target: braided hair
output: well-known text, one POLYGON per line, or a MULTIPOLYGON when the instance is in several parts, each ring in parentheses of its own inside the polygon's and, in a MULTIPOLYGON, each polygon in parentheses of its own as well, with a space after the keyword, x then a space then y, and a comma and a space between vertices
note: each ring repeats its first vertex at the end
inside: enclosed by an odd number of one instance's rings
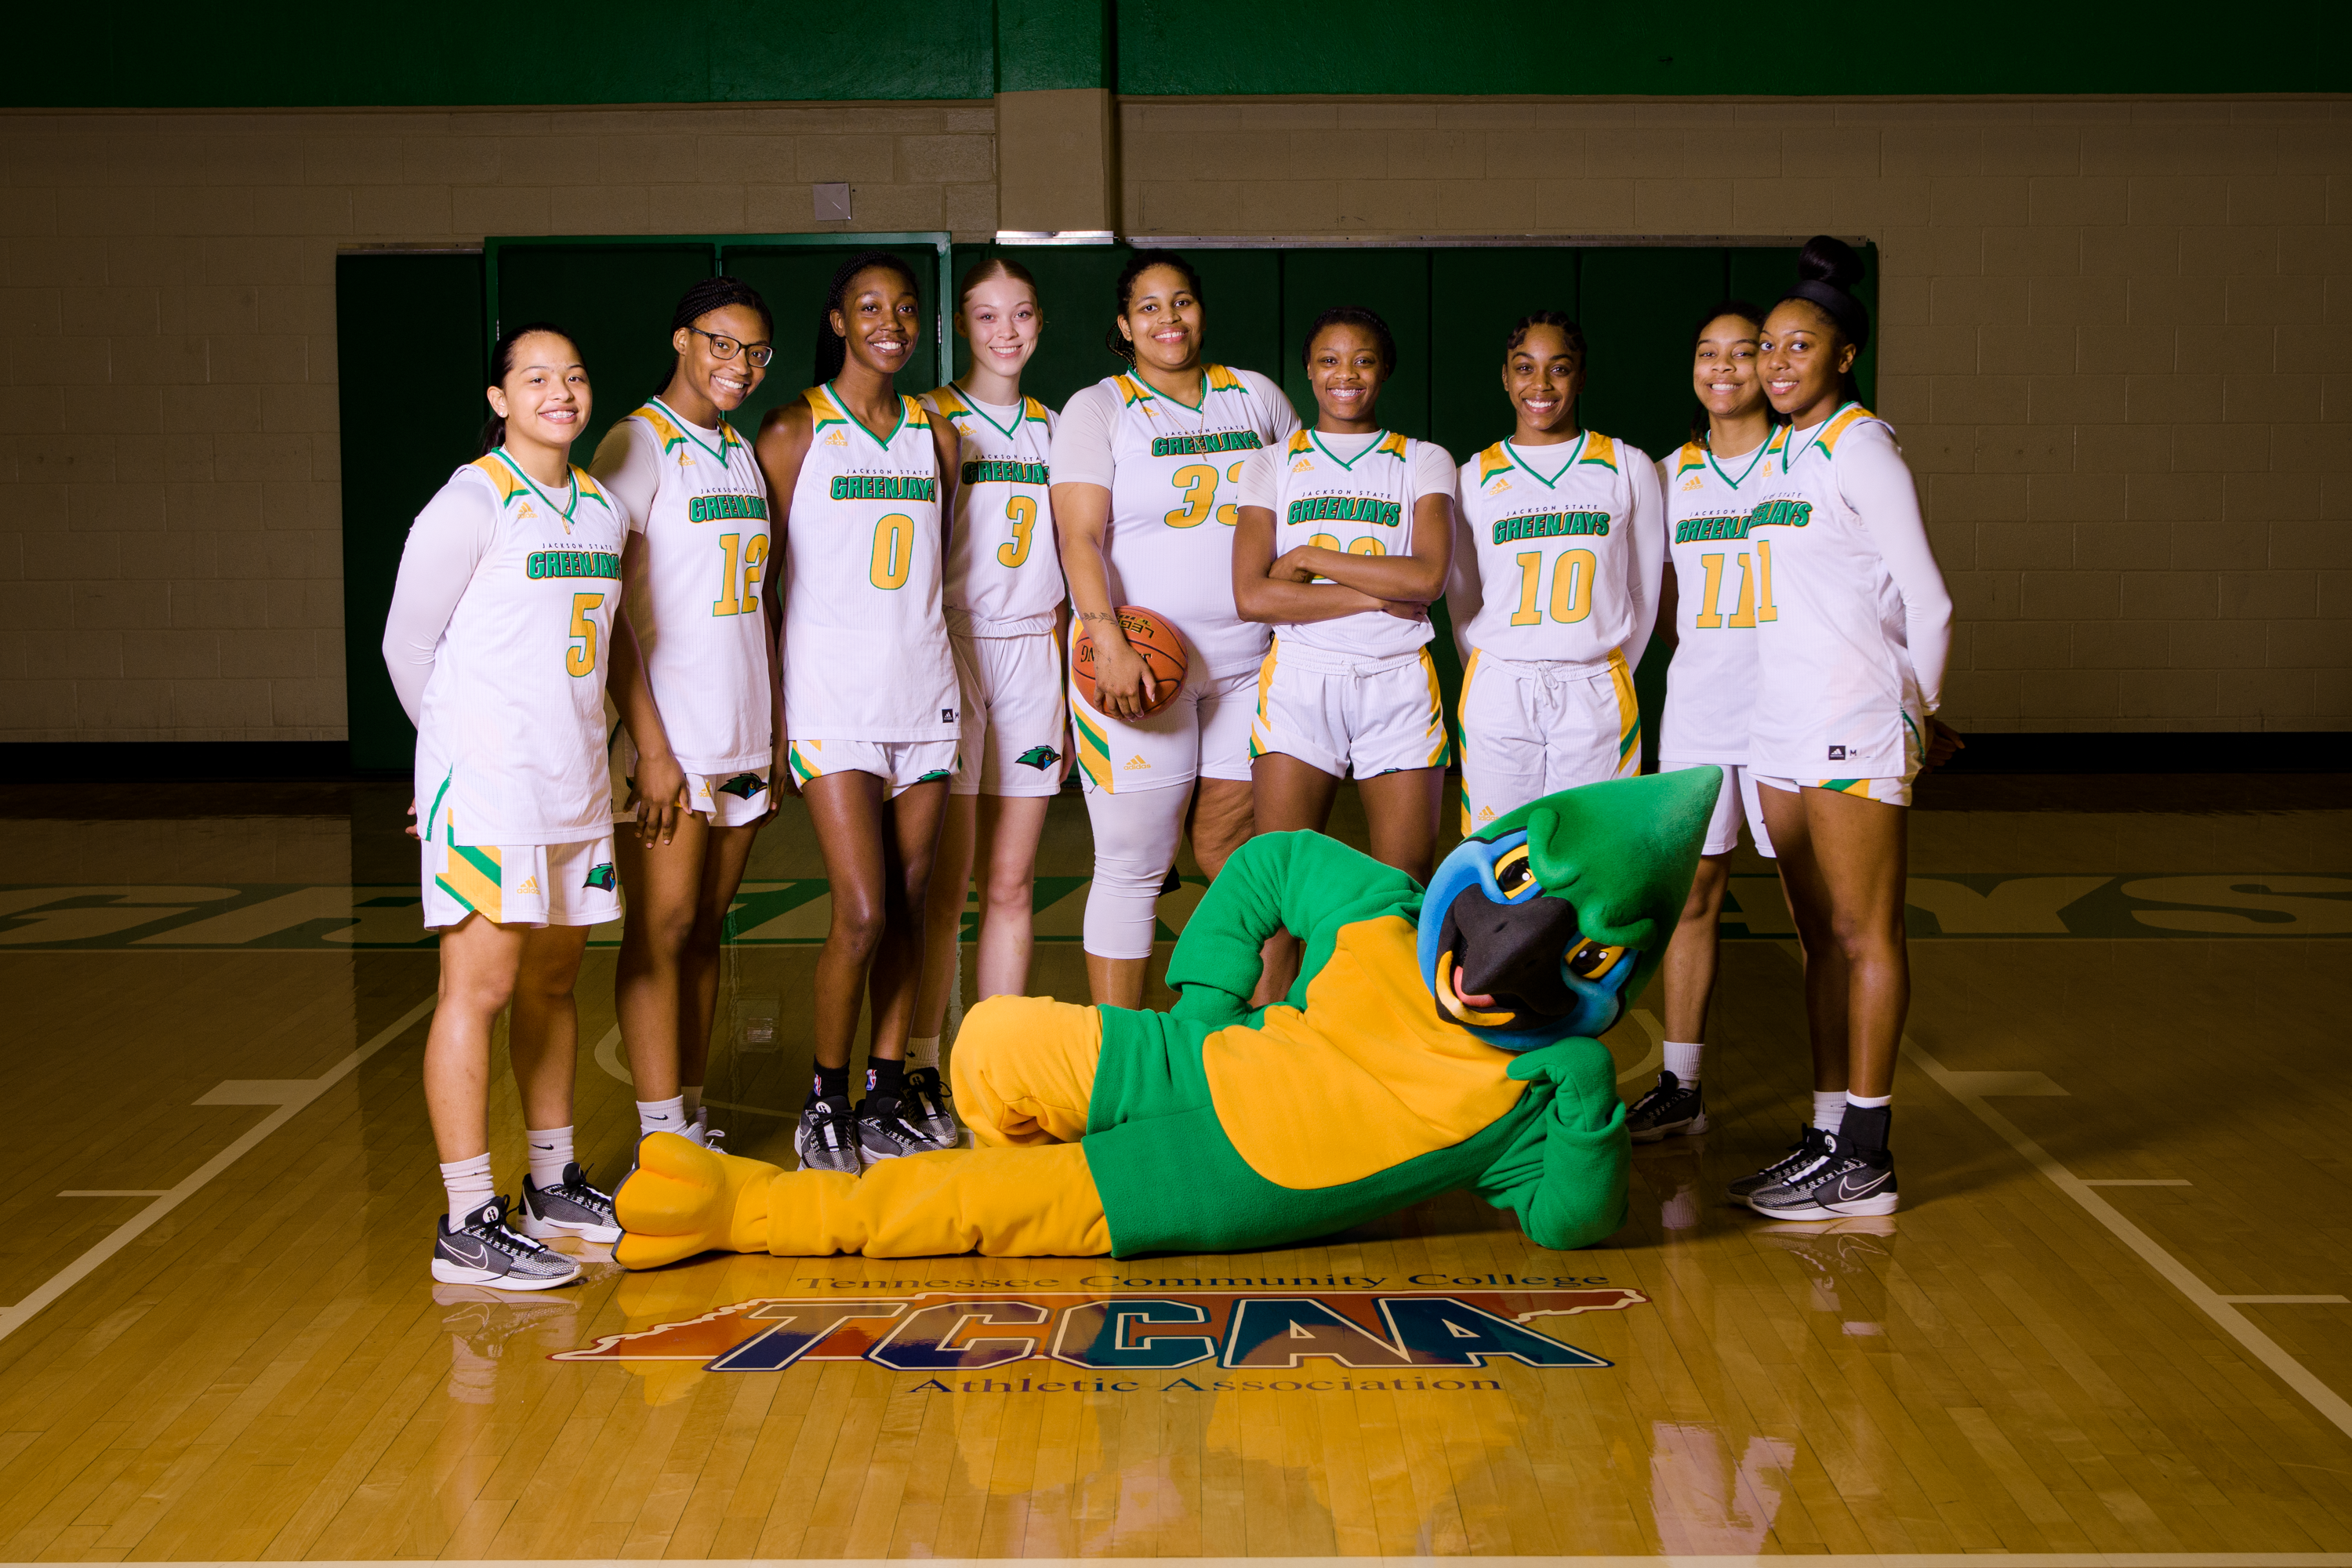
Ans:
POLYGON ((1326 310, 1311 323, 1302 342, 1300 353, 1302 366, 1309 364, 1314 342, 1326 328, 1336 325, 1349 325, 1361 328, 1371 334, 1378 347, 1384 374, 1393 373, 1397 364, 1397 353, 1392 332, 1383 319, 1371 310, 1355 306, 1339 306, 1326 310))
MULTIPOLYGON (((509 331, 498 338, 491 351, 488 384, 500 387, 513 370, 517 347, 521 340, 532 334, 547 333, 563 340, 575 355, 579 353, 576 341, 562 328, 546 321, 531 321, 509 331)), ((507 431, 505 416, 493 412, 482 426, 478 458, 488 455, 505 444, 507 431)))
POLYGON ((1195 300, 1205 306, 1205 294, 1198 273, 1191 262, 1178 253, 1163 249, 1148 249, 1136 252, 1118 274, 1115 286, 1117 310, 1105 339, 1109 351, 1132 365, 1136 356, 1133 343, 1118 329, 1126 314, 1138 279, 1144 272, 1158 267, 1167 267, 1180 273, 1195 300))
MULTIPOLYGON (((763 324, 763 331, 772 340, 774 318, 758 291, 739 279, 726 275, 716 275, 698 281, 683 294, 673 315, 671 335, 674 339, 678 330, 691 328, 707 314, 731 306, 740 306, 757 313, 763 324)), ((658 396, 676 376, 676 363, 654 395, 658 396)))
POLYGON ((1564 313, 1551 310, 1538 310, 1520 319, 1510 330, 1506 345, 1506 358, 1519 348, 1533 327, 1547 326, 1559 331, 1581 365, 1587 356, 1586 341, 1580 326, 1574 320, 1564 313))
POLYGON ((847 359, 846 338, 831 325, 831 313, 845 308, 849 288, 860 273, 869 269, 884 269, 898 275, 920 300, 920 281, 912 268, 901 258, 888 251, 871 249, 855 253, 835 271, 825 300, 817 314, 812 385, 824 385, 839 375, 847 359))

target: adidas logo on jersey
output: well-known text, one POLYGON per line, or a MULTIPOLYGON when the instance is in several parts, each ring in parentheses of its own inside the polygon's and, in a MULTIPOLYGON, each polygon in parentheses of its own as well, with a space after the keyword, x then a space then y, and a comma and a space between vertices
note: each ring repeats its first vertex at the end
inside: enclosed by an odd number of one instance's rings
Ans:
POLYGON ((1513 489, 1507 476, 1498 476, 1490 481, 1487 488, 1491 493, 1497 493, 1513 489))
POLYGON ((1150 770, 1150 764, 1139 752, 1130 758, 1123 766, 1128 770, 1150 770))
POLYGON ((835 429, 828 432, 822 444, 835 447, 842 447, 849 444, 845 432, 839 429, 835 429))
POLYGON ((1314 466, 1311 458, 1302 456, 1293 462, 1290 471, 1295 473, 1311 471, 1314 466))
POLYGON ((1482 807, 1477 815, 1477 820, 1483 822, 1494 820, 1496 814, 1492 807, 1482 807))
POLYGON ((1688 491, 1701 489, 1704 485, 1703 475, 1694 474, 1684 481, 1680 488, 1684 490, 1688 491))

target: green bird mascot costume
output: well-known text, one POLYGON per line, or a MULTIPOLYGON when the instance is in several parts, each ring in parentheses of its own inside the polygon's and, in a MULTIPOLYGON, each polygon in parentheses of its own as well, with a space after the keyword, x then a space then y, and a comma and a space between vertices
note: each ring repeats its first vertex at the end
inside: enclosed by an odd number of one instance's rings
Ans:
POLYGON ((1176 943, 1167 978, 1181 998, 1166 1014, 997 996, 971 1011, 952 1052, 953 1095, 980 1147, 921 1153, 852 1173, 794 1170, 707 1150, 672 1133, 649 1134, 616 1197, 624 1266, 653 1268, 712 1248, 794 1256, 1076 1256, 1241 1252, 1332 1234, 1461 1185, 1514 1212, 1538 1246, 1570 1249, 1605 1238, 1624 1221, 1629 1147, 1611 1058, 1599 1042, 1658 965, 1685 898, 1720 775, 1704 767, 1567 790, 1529 804, 1461 843, 1423 889, 1409 877, 1318 833, 1293 831, 1254 838, 1230 858, 1176 943), (1280 928, 1304 940, 1302 974, 1281 1003, 1253 1010, 1264 941, 1280 928))

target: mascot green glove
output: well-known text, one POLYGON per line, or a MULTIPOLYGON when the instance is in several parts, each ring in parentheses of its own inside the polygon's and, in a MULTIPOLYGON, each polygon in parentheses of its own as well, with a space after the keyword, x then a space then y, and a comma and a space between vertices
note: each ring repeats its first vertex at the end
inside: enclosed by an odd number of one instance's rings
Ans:
POLYGON ((1410 878, 1318 833, 1280 833, 1252 839, 1231 858, 1186 926, 1167 973, 1181 1000, 1166 1014, 998 996, 971 1009, 952 1052, 953 1095, 980 1147, 923 1153, 849 1173, 795 1170, 707 1150, 674 1134, 649 1134, 616 1197, 624 1266, 651 1268, 713 1248, 796 1256, 1075 1256, 1235 1252, 1329 1235, 1460 1186, 1515 1213, 1538 1246, 1569 1249, 1603 1239, 1623 1223, 1629 1148, 1612 1060, 1596 1037, 1616 1022, 1659 963, 1687 892, 1718 784, 1717 770, 1702 767, 1569 790, 1529 804, 1459 845, 1424 890, 1410 878), (1280 928, 1303 939, 1302 973, 1282 1003, 1253 1010, 1263 942, 1280 928))

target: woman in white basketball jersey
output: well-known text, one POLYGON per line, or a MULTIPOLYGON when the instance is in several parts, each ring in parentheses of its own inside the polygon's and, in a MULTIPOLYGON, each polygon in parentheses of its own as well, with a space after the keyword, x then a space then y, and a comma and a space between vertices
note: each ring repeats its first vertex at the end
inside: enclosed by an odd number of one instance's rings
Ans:
POLYGON ((673 315, 674 368, 661 392, 606 434, 591 470, 625 507, 632 533, 622 561, 629 624, 635 636, 614 649, 619 665, 643 660, 641 712, 624 711, 612 745, 615 818, 641 817, 615 844, 627 909, 615 978, 616 1009, 634 1079, 640 1134, 662 1130, 709 1142, 702 1095, 719 980, 722 921, 740 885, 758 827, 771 816, 775 693, 772 649, 781 607, 764 592, 771 547, 766 486, 751 447, 726 421, 761 383, 773 353, 772 320, 758 293, 731 278, 711 277, 689 289, 673 315), (636 810, 646 791, 676 774, 683 775, 682 810, 667 814, 670 832, 656 833, 655 814, 636 810))
POLYGON ((945 613, 961 689, 962 732, 927 908, 925 962, 906 1075, 910 1107, 934 1134, 952 1142, 960 1134, 946 1102, 940 1047, 967 892, 977 870, 981 897, 974 999, 1026 993, 1034 939, 1032 915, 1036 853, 1049 803, 1068 770, 1061 630, 1066 596, 1049 504, 1049 463, 1054 415, 1021 389, 1022 372, 1037 346, 1044 321, 1033 277, 1019 263, 996 257, 975 264, 961 279, 954 324, 970 345, 971 367, 964 376, 925 395, 926 409, 952 430, 959 450, 954 522, 949 534, 945 613))
POLYGON ((1465 667, 1459 707, 1463 751, 1463 830, 1466 835, 1532 799, 1561 789, 1639 773, 1642 760, 1639 710, 1633 679, 1654 621, 1664 552, 1655 469, 1644 453, 1579 425, 1577 402, 1586 377, 1584 336, 1572 320, 1544 310, 1523 318, 1508 336, 1501 378, 1516 416, 1516 431, 1464 463, 1458 482, 1461 524, 1447 600, 1465 667))
POLYGON ((1204 305, 1198 274, 1180 255, 1147 249, 1132 257, 1116 281, 1118 313, 1106 342, 1134 368, 1073 395, 1055 435, 1053 505, 1073 610, 1095 645, 1098 703, 1072 689, 1073 738, 1096 844, 1095 873, 1085 913, 1085 946, 1092 1000, 1100 1005, 1140 1005, 1155 924, 1155 905, 1188 816, 1195 857, 1210 878, 1252 833, 1250 738, 1255 678, 1267 645, 1264 627, 1240 618, 1232 594, 1232 550, 1241 473, 1251 452, 1282 445, 1299 426, 1287 398, 1267 376, 1212 363, 1203 358, 1204 305), (1162 616, 1182 637, 1189 667, 1181 689, 1168 705, 1146 716, 1153 679, 1120 632, 1114 613, 1120 605, 1139 605, 1162 616))
POLYGON ((1904 910, 1908 803, 1916 773, 1948 757, 1958 739, 1934 720, 1949 646, 1952 605, 1926 532, 1914 481, 1890 428, 1856 401, 1851 368, 1870 331, 1869 312, 1850 290, 1864 272, 1858 257, 1839 240, 1818 236, 1803 248, 1797 284, 1769 312, 1759 338, 1759 369, 1771 406, 1790 421, 1767 443, 1747 531, 1758 568, 1757 683, 1748 752, 1806 958, 1806 996, 1817 1096, 1844 1094, 1836 1126, 1814 1130, 1783 1160, 1733 1186, 1760 1215, 1801 1221, 1894 1213, 1898 1196, 1888 1140, 1894 1062, 1909 1000, 1904 910))
POLYGON ((1689 895, 1662 965, 1664 1064, 1656 1084, 1627 1110, 1627 1129, 1635 1142, 1707 1131, 1700 1068, 1705 1031, 1717 969, 1719 917, 1743 815, 1759 854, 1772 854, 1752 777, 1746 768, 1754 677, 1758 580, 1745 532, 1773 418, 1755 367, 1762 311, 1734 300, 1707 311, 1694 333, 1692 376, 1698 405, 1689 441, 1658 465, 1671 572, 1664 584, 1657 634, 1674 646, 1658 757, 1661 771, 1711 763, 1723 771, 1722 785, 1689 895))
POLYGON ((1426 881, 1439 833, 1450 744, 1434 665, 1426 646, 1433 633, 1426 607, 1444 592, 1454 536, 1454 465, 1443 447, 1386 430, 1377 416, 1381 387, 1396 368, 1395 342, 1385 321, 1370 310, 1346 306, 1325 311, 1311 326, 1301 353, 1318 412, 1315 426, 1252 457, 1244 469, 1233 569, 1234 595, 1243 617, 1273 626, 1273 643, 1260 668, 1254 721, 1254 810, 1257 832, 1325 828, 1342 777, 1357 778, 1375 858, 1426 881))
POLYGON ((847 1171, 940 1144, 912 1120, 904 1091, 904 1056, 922 963, 926 894, 961 731, 959 688, 943 615, 944 533, 956 477, 956 433, 893 385, 921 338, 919 282, 905 261, 885 251, 856 254, 835 272, 818 321, 814 386, 767 416, 758 440, 784 562, 782 727, 788 773, 773 781, 805 798, 822 848, 832 896, 829 931, 816 965, 814 1002, 816 1077, 794 1139, 804 1167, 847 1171), (872 1019, 865 1099, 852 1112, 847 1080, 849 1052, 870 984, 872 1019))
POLYGON ((572 1155, 572 1092, 578 1027, 572 994, 590 925, 619 918, 603 735, 606 679, 619 609, 626 516, 596 481, 569 463, 570 447, 592 412, 588 377, 569 335, 541 322, 504 334, 495 344, 481 457, 458 469, 418 514, 404 547, 383 643, 387 669, 417 732, 415 769, 425 927, 439 933, 440 993, 425 1048, 424 1084, 447 1201, 431 1261, 436 1280, 530 1290, 578 1279, 578 1264, 532 1238, 619 1239, 610 1198, 591 1186, 572 1155), (528 1163, 518 1235, 493 1184, 487 1126, 492 1025, 511 1003, 509 1052, 525 1121, 528 1163))

